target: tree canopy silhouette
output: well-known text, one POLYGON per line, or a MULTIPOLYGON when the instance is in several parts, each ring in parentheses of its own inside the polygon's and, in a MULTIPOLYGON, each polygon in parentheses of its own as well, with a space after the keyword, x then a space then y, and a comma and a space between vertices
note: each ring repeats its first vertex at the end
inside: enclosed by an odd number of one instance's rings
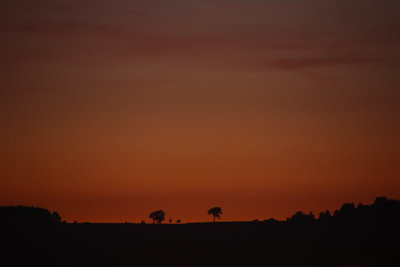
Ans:
POLYGON ((214 223, 216 218, 220 219, 220 215, 222 215, 222 209, 219 207, 214 207, 210 209, 209 209, 207 213, 209 214, 207 215, 212 215, 213 217, 213 222, 214 220, 214 223))
POLYGON ((159 210, 152 212, 149 216, 153 221, 153 223, 161 224, 161 222, 165 220, 165 212, 161 210, 159 210))
POLYGON ((315 220, 314 214, 311 212, 308 214, 306 214, 301 211, 297 211, 296 213, 291 216, 291 217, 286 220, 288 221, 298 223, 311 222, 315 220))
POLYGON ((60 223, 62 219, 58 212, 56 211, 52 213, 48 210, 43 208, 30 206, 2 206, 0 209, 0 223, 11 224, 30 224, 32 225, 37 224, 60 223))

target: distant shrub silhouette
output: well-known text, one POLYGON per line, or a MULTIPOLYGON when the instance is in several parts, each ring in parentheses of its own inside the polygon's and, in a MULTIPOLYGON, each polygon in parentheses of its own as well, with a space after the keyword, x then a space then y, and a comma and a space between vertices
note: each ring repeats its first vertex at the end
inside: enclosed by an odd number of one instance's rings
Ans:
POLYGON ((161 222, 165 220, 165 212, 161 210, 159 210, 152 212, 149 216, 153 221, 153 223, 161 224, 161 222))
POLYGON ((177 219, 176 222, 176 223, 180 224, 178 223, 181 223, 181 219, 177 219))
POLYGON ((207 213, 209 214, 207 215, 212 215, 213 217, 213 222, 214 220, 214 223, 216 218, 220 219, 220 215, 222 214, 222 209, 219 207, 214 207, 210 209, 209 209, 207 213))

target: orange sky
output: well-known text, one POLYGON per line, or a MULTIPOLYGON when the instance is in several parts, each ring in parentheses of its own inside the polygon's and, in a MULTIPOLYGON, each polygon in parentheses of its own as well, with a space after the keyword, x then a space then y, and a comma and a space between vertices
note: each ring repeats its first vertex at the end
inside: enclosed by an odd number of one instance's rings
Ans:
POLYGON ((400 34, 400 4, 396 1, 349 0, 345 1, 290 0, 136 1, 95 1, 5 0, 0 11, 1 57, 0 120, 1 126, 0 205, 34 205, 56 210, 68 221, 117 222, 143 220, 153 210, 164 209, 169 217, 186 221, 209 221, 206 211, 217 204, 224 210, 223 220, 244 220, 288 217, 297 210, 318 212, 327 208, 332 209, 347 201, 370 202, 377 196, 400 197, 400 122, 400 34))

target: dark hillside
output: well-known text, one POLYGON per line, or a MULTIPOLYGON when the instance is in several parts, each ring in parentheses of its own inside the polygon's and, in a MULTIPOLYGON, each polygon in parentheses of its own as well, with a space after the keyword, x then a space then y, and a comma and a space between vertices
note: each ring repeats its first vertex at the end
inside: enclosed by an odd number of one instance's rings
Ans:
POLYGON ((400 202, 379 197, 372 205, 355 207, 352 203, 345 204, 331 216, 320 215, 316 220, 312 215, 297 213, 286 221, 269 220, 262 222, 232 222, 177 224, 125 224, 59 223, 50 218, 44 225, 11 227, 9 223, 5 224, 4 215, 1 229, 3 258, 12 259, 17 267, 26 263, 38 263, 49 266, 223 266, 235 265, 246 266, 400 266, 400 206, 400 202))

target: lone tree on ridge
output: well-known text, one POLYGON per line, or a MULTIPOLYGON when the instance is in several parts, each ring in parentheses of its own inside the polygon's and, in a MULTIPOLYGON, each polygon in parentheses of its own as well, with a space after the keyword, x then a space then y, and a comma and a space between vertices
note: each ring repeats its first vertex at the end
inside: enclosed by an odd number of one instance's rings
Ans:
POLYGON ((213 217, 213 222, 214 220, 214 223, 216 218, 220 219, 221 218, 220 215, 222 215, 222 209, 219 207, 215 207, 211 208, 209 211, 208 209, 208 213, 207 211, 208 215, 212 215, 213 217))
POLYGON ((152 212, 149 216, 153 221, 153 223, 161 224, 161 222, 165 220, 165 212, 161 210, 159 210, 152 212))

